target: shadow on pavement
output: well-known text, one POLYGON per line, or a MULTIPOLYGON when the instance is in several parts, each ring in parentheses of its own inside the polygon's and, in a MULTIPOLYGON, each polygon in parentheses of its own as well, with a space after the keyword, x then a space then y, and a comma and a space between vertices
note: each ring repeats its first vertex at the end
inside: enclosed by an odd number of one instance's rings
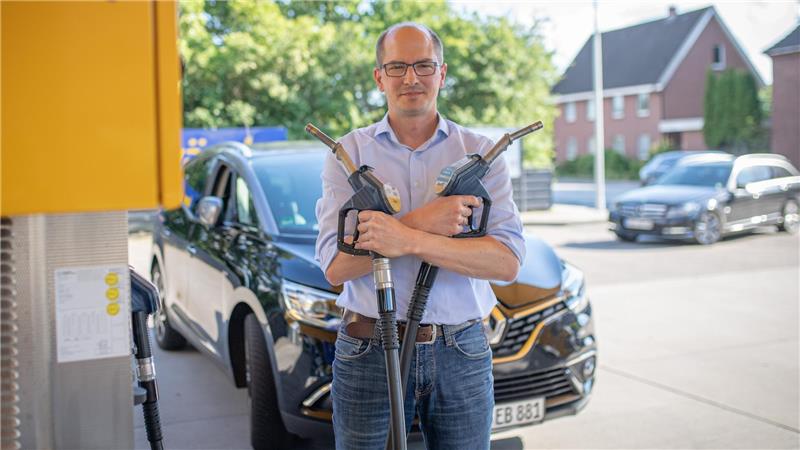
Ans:
POLYGON ((635 242, 625 242, 612 239, 608 240, 584 242, 572 242, 560 245, 558 247, 592 250, 642 250, 668 246, 670 247, 679 246, 692 245, 678 241, 651 240, 635 242))
MULTIPOLYGON (((661 247, 703 247, 691 240, 675 240, 663 239, 656 236, 640 236, 636 242, 627 242, 612 238, 600 241, 578 242, 571 242, 559 245, 558 247, 593 250, 638 250, 651 249, 661 247)), ((760 239, 765 236, 776 235, 780 234, 773 228, 763 228, 745 232, 739 233, 726 236, 712 246, 726 245, 728 243, 752 239, 760 239)))
POLYGON ((524 449, 522 439, 518 437, 509 438, 494 440, 491 441, 491 450, 520 450, 524 449))

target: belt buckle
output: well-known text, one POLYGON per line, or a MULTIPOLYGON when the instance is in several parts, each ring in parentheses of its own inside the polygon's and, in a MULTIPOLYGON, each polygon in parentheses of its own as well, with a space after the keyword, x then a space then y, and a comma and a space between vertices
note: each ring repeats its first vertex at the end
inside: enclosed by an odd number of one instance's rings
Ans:
POLYGON ((431 340, 427 342, 423 342, 426 344, 433 344, 435 341, 438 333, 437 332, 437 325, 435 324, 430 324, 431 328, 432 326, 431 333, 431 340))

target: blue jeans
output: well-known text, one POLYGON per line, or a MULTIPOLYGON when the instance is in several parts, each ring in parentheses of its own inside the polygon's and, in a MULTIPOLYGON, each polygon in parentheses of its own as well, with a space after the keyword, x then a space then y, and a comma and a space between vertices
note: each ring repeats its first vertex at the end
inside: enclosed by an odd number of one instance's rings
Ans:
MULTIPOLYGON (((410 430, 415 414, 419 416, 421 429, 427 448, 463 450, 474 449, 489 449, 493 407, 494 402, 491 351, 479 320, 467 326, 442 326, 445 336, 437 336, 433 342, 416 343, 405 401, 406 430, 410 430)), ((333 420, 336 448, 342 450, 374 449, 383 450, 388 433, 389 421, 389 407, 384 352, 379 339, 358 339, 347 335, 341 328, 336 339, 332 386, 333 408, 333 420)))

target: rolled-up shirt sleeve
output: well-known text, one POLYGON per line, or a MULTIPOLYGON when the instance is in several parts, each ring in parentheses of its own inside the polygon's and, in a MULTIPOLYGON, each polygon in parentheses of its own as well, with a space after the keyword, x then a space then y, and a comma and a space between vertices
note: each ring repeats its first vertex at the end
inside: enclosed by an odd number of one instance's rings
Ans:
MULTIPOLYGON (((513 200, 513 192, 509 170, 504 155, 500 155, 494 162, 482 180, 484 185, 492 200, 487 226, 487 234, 509 248, 521 264, 525 261, 525 244, 523 234, 523 228, 519 212, 513 200)), ((484 156, 493 146, 491 141, 486 139, 479 153, 484 156)), ((483 212, 481 207, 475 219, 476 221, 483 212)))
MULTIPOLYGON (((315 258, 320 264, 321 270, 325 273, 338 252, 337 244, 338 214, 341 207, 353 194, 352 189, 347 181, 347 176, 343 168, 332 153, 327 153, 321 176, 322 188, 322 197, 316 202, 316 213, 319 229, 319 234, 316 242, 315 253, 315 258)), ((348 227, 345 234, 352 234, 353 221, 348 221, 348 227)))

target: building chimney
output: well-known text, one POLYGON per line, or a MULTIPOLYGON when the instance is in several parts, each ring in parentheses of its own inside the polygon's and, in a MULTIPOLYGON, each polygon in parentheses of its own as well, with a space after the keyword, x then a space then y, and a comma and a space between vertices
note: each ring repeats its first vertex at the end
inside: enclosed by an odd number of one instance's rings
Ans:
POLYGON ((668 17, 671 18, 675 17, 677 15, 677 11, 676 6, 672 5, 670 5, 668 11, 668 17))

